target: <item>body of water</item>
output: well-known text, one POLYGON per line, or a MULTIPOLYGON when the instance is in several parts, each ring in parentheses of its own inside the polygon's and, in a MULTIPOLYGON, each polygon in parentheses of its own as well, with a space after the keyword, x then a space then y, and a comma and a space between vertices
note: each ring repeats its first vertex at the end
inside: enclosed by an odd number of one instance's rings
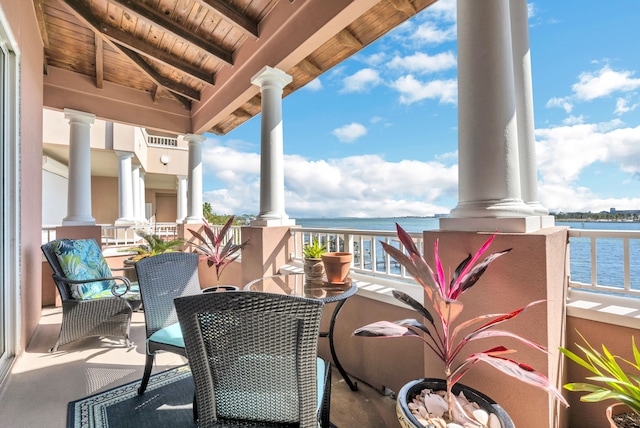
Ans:
MULTIPOLYGON (((409 232, 420 232, 427 230, 437 229, 439 225, 439 219, 435 218, 413 217, 396 217, 394 218, 318 218, 296 219, 296 224, 305 227, 340 229, 395 231, 395 223, 399 224, 409 232)), ((602 285, 622 287, 624 283, 623 272, 623 248, 621 239, 603 239, 597 239, 597 284, 602 285)), ((584 283, 591 283, 591 267, 590 244, 589 238, 571 238, 570 246, 571 256, 570 267, 572 280, 584 283)), ((567 226, 574 229, 607 230, 640 230, 640 223, 624 222, 556 222, 557 226, 567 226)), ((631 239, 630 244, 630 279, 632 288, 640 290, 640 239, 631 239)))

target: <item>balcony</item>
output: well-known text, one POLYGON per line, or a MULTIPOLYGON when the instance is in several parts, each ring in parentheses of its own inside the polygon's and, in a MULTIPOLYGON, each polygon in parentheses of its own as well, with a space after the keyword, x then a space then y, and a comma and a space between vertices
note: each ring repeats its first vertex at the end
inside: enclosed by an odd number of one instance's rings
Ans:
MULTIPOLYGON (((405 318, 404 309, 389 295, 392 289, 401 289, 418 299, 423 299, 420 290, 400 267, 380 250, 378 242, 383 241, 399 245, 394 232, 339 229, 291 228, 292 250, 290 261, 281 269, 291 271, 301 270, 302 260, 301 251, 303 243, 315 238, 330 243, 330 250, 345 250, 354 253, 352 275, 359 288, 358 295, 349 300, 336 327, 337 345, 342 363, 359 385, 359 391, 351 391, 335 369, 333 374, 334 388, 331 421, 338 426, 353 426, 363 420, 371 427, 396 427, 393 395, 408 380, 422 376, 423 348, 413 343, 399 342, 370 345, 350 336, 350 332, 369 320, 381 319, 382 313, 397 319, 405 318), (402 364, 398 363, 398 347, 402 347, 402 364)), ((21 424, 37 426, 57 419, 61 427, 66 414, 64 405, 69 401, 139 379, 144 365, 143 351, 138 347, 124 349, 108 339, 90 339, 71 345, 55 355, 45 352, 55 340, 60 319, 60 309, 45 306, 42 319, 25 355, 17 362, 7 384, 0 406, 0 412, 21 424), (46 404, 42 411, 27 411, 26 395, 46 404)), ((640 326, 640 308, 637 289, 630 288, 630 274, 635 268, 636 259, 628 256, 640 239, 640 232, 587 231, 570 229, 567 236, 576 247, 576 239, 587 239, 588 257, 593 266, 590 270, 596 280, 591 283, 578 282, 571 279, 571 265, 578 260, 566 259, 566 309, 561 328, 568 344, 577 342, 576 330, 587 333, 593 344, 603 343, 621 355, 630 350, 630 337, 640 326), (597 280, 599 239, 615 240, 621 249, 620 277, 625 278, 620 285, 600 285, 597 280)), ((579 403, 577 394, 565 393, 572 405, 562 417, 571 421, 571 426, 600 426, 590 424, 602 418, 604 405, 579 403)), ((153 373, 184 363, 184 359, 168 354, 162 354, 153 373)), ((144 328, 142 314, 136 312, 132 326, 133 341, 144 344, 144 328)), ((561 378, 565 381, 581 379, 585 374, 575 366, 564 366, 561 378)), ((419 248, 424 246, 424 234, 412 234, 419 248)), ((319 351, 323 357, 330 358, 328 347, 321 342, 319 351)), ((491 381, 501 385, 498 376, 491 381)), ((235 236, 239 236, 240 229, 236 229, 235 236)))

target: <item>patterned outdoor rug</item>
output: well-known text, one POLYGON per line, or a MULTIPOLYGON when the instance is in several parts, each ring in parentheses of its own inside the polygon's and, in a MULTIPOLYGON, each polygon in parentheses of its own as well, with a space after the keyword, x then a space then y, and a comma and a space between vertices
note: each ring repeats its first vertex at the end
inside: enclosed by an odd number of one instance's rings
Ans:
POLYGON ((137 395, 140 380, 69 403, 68 407, 67 428, 127 428, 134 427, 138 428, 153 427, 194 427, 192 404, 194 393, 194 385, 188 365, 183 365, 151 376, 147 389, 142 396, 137 395))

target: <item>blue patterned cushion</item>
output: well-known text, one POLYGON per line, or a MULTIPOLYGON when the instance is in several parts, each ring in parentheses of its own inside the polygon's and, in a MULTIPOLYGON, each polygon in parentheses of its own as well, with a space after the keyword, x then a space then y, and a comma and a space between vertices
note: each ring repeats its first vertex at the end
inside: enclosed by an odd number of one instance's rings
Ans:
MULTIPOLYGON (((61 239, 53 242, 52 245, 54 251, 65 275, 68 279, 81 280, 97 278, 113 277, 112 272, 102 254, 102 253, 95 240, 91 239, 74 240, 68 239, 61 239)), ((106 280, 80 284, 70 284, 70 290, 73 298, 82 300, 89 299, 94 295, 101 293, 106 290, 110 290, 112 286, 117 283, 113 280, 106 280)))
MULTIPOLYGON (((127 300, 132 301, 137 301, 141 300, 138 283, 136 282, 131 282, 131 286, 129 292, 123 294, 126 288, 124 284, 118 283, 116 290, 117 295, 127 300)), ((87 298, 93 299, 97 299, 107 297, 114 297, 114 293, 112 292, 111 288, 107 288, 101 292, 92 295, 87 298)))

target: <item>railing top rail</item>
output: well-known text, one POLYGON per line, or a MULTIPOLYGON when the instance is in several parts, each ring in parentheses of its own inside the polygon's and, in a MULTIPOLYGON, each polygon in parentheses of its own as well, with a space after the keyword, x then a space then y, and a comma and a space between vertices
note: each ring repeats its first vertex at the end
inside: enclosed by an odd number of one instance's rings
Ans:
POLYGON ((585 229, 575 229, 569 228, 568 233, 569 237, 585 237, 608 238, 625 238, 640 239, 640 230, 607 230, 585 229))
MULTIPOLYGON (((397 236, 397 231, 381 230, 374 230, 352 229, 330 228, 304 227, 297 227, 292 229, 293 232, 297 232, 297 231, 309 233, 324 233, 356 235, 371 236, 397 236)), ((413 237, 419 238, 423 237, 421 232, 410 232, 409 235, 413 237)))

